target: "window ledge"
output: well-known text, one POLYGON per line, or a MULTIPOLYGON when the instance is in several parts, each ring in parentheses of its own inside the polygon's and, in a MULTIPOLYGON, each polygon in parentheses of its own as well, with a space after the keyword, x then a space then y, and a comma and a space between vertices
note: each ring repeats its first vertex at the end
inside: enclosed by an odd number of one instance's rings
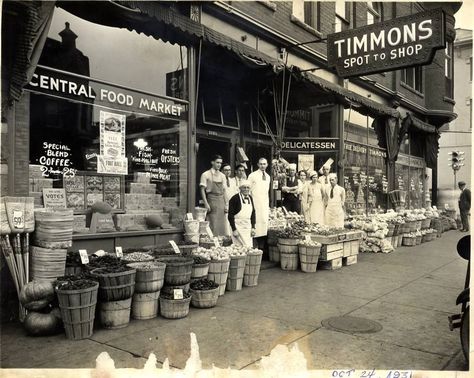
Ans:
POLYGON ((269 9, 273 10, 271 11, 276 11, 277 7, 277 5, 271 1, 267 0, 258 0, 257 2, 262 5, 269 9))
POLYGON ((425 97, 423 93, 420 92, 403 82, 400 82, 400 85, 404 88, 417 95, 422 98, 424 98, 425 97))
POLYGON ((445 96, 443 96, 443 100, 446 102, 451 103, 453 105, 457 104, 455 103, 457 102, 453 99, 449 97, 445 96))
POLYGON ((290 20, 291 18, 291 21, 304 29, 309 32, 320 38, 324 37, 323 36, 323 34, 319 31, 305 23, 305 22, 292 14, 290 20))

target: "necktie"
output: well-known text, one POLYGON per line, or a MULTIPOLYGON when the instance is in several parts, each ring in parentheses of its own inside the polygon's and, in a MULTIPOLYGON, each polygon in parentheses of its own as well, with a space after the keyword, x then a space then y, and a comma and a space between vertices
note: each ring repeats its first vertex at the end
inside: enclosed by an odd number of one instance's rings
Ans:
POLYGON ((266 177, 265 172, 262 172, 262 180, 265 181, 266 181, 266 177))
POLYGON ((245 202, 249 204, 250 204, 250 197, 246 196, 247 197, 243 197, 245 198, 245 202))
POLYGON ((331 187, 330 198, 333 198, 334 195, 333 194, 334 187, 331 187))
POLYGON ((327 185, 328 183, 328 179, 326 175, 325 182, 327 185))
POLYGON ((229 177, 226 177, 227 185, 227 187, 230 187, 230 184, 229 177))

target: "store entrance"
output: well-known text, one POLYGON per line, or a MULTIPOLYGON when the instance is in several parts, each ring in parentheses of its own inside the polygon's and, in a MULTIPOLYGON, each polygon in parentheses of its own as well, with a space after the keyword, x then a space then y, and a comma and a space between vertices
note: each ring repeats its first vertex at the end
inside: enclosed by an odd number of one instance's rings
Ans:
POLYGON ((258 169, 258 160, 263 157, 267 159, 268 163, 268 168, 266 172, 270 174, 271 169, 272 153, 272 145, 259 143, 246 142, 245 150, 246 154, 249 159, 248 165, 248 169, 246 170, 247 176, 252 172, 258 169))
POLYGON ((221 140, 213 139, 201 136, 198 136, 197 141, 198 145, 199 145, 197 154, 196 165, 196 205, 198 205, 201 199, 200 194, 199 182, 200 184, 200 177, 203 172, 211 168, 211 160, 213 156, 217 154, 222 156, 224 164, 230 162, 231 152, 231 147, 232 145, 230 141, 221 140))

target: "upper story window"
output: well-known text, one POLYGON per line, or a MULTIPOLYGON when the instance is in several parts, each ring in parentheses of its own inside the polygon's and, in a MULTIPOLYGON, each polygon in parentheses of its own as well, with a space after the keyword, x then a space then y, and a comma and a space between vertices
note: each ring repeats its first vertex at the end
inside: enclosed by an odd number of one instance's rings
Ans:
POLYGON ((304 20, 305 24, 306 24, 317 30, 320 30, 320 6, 319 2, 315 1, 308 1, 304 2, 304 20))
POLYGON ((453 76, 453 42, 447 42, 445 50, 445 96, 452 99, 454 97, 453 76))
POLYGON ((382 6, 380 2, 367 1, 367 25, 370 25, 382 21, 382 6))
POLYGON ((321 25, 320 14, 320 1, 315 1, 293 0, 293 7, 291 20, 295 23, 312 33, 316 35, 321 36, 320 29, 321 25))
POLYGON ((349 8, 346 4, 346 0, 337 0, 335 3, 335 32, 338 32, 349 29, 349 16, 348 12, 349 8))
POLYGON ((423 93, 423 71, 422 67, 418 66, 416 67, 410 67, 402 70, 401 77, 401 81, 408 86, 412 88, 418 92, 423 93))

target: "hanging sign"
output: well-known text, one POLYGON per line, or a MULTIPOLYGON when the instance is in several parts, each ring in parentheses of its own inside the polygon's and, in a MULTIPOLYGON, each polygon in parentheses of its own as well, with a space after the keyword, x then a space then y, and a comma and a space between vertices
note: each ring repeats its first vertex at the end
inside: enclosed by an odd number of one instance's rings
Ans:
POLYGON ((314 169, 314 154, 298 154, 298 171, 302 171, 303 170, 307 172, 313 171, 314 169))
POLYGON ((119 258, 122 258, 123 256, 123 251, 121 246, 116 246, 118 247, 115 247, 116 256, 119 258))
POLYGON ((170 240, 169 242, 173 249, 176 254, 180 254, 180 252, 179 248, 174 240, 170 240))
POLYGON ((445 48, 445 15, 441 9, 434 9, 407 16, 392 19, 387 21, 328 35, 327 40, 327 54, 329 67, 335 67, 339 76, 344 77, 358 76, 396 70, 405 67, 431 64, 436 50, 445 48))
POLYGON ((82 265, 83 264, 88 264, 89 262, 89 260, 87 250, 83 249, 80 249, 79 252, 82 265))

